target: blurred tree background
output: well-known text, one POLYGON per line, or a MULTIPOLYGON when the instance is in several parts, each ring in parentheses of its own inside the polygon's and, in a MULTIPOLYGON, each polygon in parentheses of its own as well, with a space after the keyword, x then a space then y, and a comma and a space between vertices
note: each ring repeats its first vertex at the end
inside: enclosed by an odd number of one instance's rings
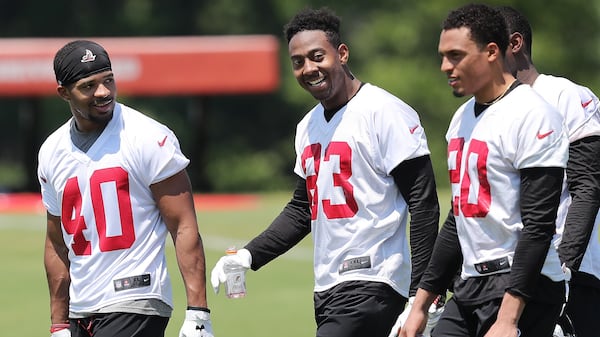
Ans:
MULTIPOLYGON (((439 67, 437 48, 441 22, 449 10, 468 2, 455 0, 372 0, 368 1, 234 0, 209 1, 205 0, 115 0, 93 1, 82 0, 26 1, 0 0, 0 38, 30 37, 108 37, 272 34, 280 39, 281 86, 274 93, 255 95, 227 95, 204 97, 171 96, 167 97, 129 97, 119 96, 119 100, 167 124, 178 135, 184 154, 193 154, 189 172, 196 192, 242 192, 292 189, 294 156, 293 143, 295 125, 315 102, 311 96, 298 86, 292 75, 287 54, 287 44, 282 35, 282 27, 298 10, 307 7, 328 6, 341 16, 343 38, 351 50, 350 67, 358 78, 384 88, 403 99, 418 111, 428 135, 439 186, 447 186, 446 161, 444 134, 451 115, 463 100, 454 98, 439 67), (201 128, 190 127, 189 121, 202 116, 201 128)), ((487 2, 492 5, 511 5, 523 12, 530 20, 534 33, 533 59, 540 72, 567 77, 600 93, 600 1, 508 0, 487 2)), ((7 191, 38 191, 35 171, 37 158, 31 156, 48 134, 70 117, 66 104, 57 97, 35 98, 0 98, 0 111, 3 122, 0 128, 0 189, 7 191), (37 122, 42 134, 30 135, 19 133, 19 126, 37 122)))

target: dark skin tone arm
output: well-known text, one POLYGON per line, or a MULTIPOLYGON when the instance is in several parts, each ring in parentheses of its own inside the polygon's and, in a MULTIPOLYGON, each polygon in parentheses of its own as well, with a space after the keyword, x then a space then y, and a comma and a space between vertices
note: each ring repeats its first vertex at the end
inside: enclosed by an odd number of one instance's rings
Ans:
POLYGON ((47 228, 44 255, 44 261, 50 296, 51 323, 54 324, 68 323, 69 289, 70 282, 68 253, 68 249, 65 245, 62 234, 61 223, 61 218, 47 213, 47 228))
POLYGON ((183 280, 186 292, 188 306, 207 307, 206 291, 205 260, 203 245, 199 232, 189 177, 185 171, 181 171, 174 176, 150 186, 152 193, 173 240, 175 248, 177 261, 183 280))

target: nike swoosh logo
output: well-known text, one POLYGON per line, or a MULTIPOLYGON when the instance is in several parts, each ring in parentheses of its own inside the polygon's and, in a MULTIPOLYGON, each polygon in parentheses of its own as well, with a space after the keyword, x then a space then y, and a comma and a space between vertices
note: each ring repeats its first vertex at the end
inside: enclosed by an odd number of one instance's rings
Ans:
POLYGON ((167 139, 167 137, 166 135, 162 141, 158 141, 158 143, 159 147, 160 147, 164 146, 167 139))
POLYGON ((415 134, 413 133, 418 129, 419 125, 416 125, 416 126, 409 128, 409 131, 411 134, 415 134))
POLYGON ((585 108, 594 100, 592 99, 590 99, 590 100, 586 102, 582 102, 582 107, 585 108))
POLYGON ((554 130, 551 130, 545 133, 542 133, 538 132, 537 137, 538 139, 542 139, 545 138, 554 132, 554 130))

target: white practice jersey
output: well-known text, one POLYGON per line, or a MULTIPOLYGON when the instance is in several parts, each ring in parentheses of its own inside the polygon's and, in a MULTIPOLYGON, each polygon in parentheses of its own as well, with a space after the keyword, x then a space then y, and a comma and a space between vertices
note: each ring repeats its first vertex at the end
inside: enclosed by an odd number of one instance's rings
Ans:
MULTIPOLYGON (((563 117, 568 131, 569 139, 571 143, 589 136, 600 136, 600 100, 589 88, 579 85, 565 78, 540 74, 532 86, 534 90, 559 111, 563 117)), ((583 260, 580 270, 593 275, 600 279, 600 240, 598 239, 599 221, 596 221, 590 241, 583 260), (592 261, 596 261, 595 268, 592 261)), ((568 210, 571 200, 565 179, 559 211, 557 217, 557 239, 553 242, 557 248, 560 243, 568 210)))
POLYGON ((406 231, 408 213, 407 206, 390 173, 400 162, 429 154, 426 137, 418 115, 409 105, 382 89, 366 83, 352 99, 327 122, 324 117, 324 110, 321 104, 312 109, 297 126, 295 146, 297 156, 295 172, 306 181, 309 200, 311 204, 312 232, 314 243, 314 257, 315 291, 323 291, 343 281, 356 280, 384 282, 404 296, 408 296, 411 269, 406 231))
POLYGON ((85 154, 70 141, 70 120, 49 136, 40 149, 38 172, 44 204, 50 214, 61 217, 64 242, 69 250, 71 282, 70 291, 70 311, 77 313, 90 312, 123 301, 156 298, 172 306, 171 286, 164 254, 166 236, 168 232, 148 186, 172 176, 185 168, 190 161, 181 153, 178 141, 171 130, 146 116, 124 105, 116 104, 113 117, 97 140, 85 154))
MULTIPOLYGON (((512 263, 516 246, 523 226, 520 210, 520 170, 525 168, 546 167, 566 167, 568 156, 568 141, 561 116, 527 85, 520 85, 502 99, 489 107, 476 118, 473 98, 461 106, 452 118, 446 137, 448 144, 448 163, 457 231, 464 259, 461 274, 462 278, 482 276, 480 267, 490 261, 498 261, 509 266, 498 265, 498 272, 506 272, 512 263)), ((556 247, 551 245, 541 272, 554 281, 564 280, 556 247)))
POLYGON ((557 77, 549 75, 540 74, 532 86, 534 90, 559 111, 563 117, 568 131, 569 141, 572 142, 590 136, 600 136, 600 100, 588 88, 578 85, 565 78, 557 77))

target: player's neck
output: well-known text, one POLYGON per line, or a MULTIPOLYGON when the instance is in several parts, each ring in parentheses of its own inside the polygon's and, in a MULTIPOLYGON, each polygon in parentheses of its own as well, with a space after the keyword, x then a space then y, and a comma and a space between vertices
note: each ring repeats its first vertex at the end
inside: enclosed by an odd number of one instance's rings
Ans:
POLYGON ((342 108, 344 106, 355 96, 362 87, 365 84, 356 79, 352 79, 354 80, 351 83, 349 93, 347 99, 343 102, 345 103, 341 104, 331 107, 327 107, 323 104, 324 110, 324 114, 325 118, 328 122, 332 119, 336 112, 342 108))
POLYGON ((502 98, 506 93, 509 87, 513 84, 516 79, 508 72, 503 72, 499 74, 485 86, 478 91, 473 94, 477 103, 490 105, 502 98))
POLYGON ((536 68, 532 65, 529 68, 517 71, 517 76, 516 76, 519 81, 525 84, 532 85, 535 81, 538 78, 539 74, 536 68))

